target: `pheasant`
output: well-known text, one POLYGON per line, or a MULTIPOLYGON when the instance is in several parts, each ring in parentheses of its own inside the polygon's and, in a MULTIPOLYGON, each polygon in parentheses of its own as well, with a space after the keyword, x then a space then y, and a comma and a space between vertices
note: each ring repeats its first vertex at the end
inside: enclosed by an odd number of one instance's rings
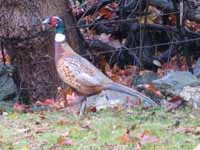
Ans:
POLYGON ((86 105, 85 101, 87 96, 95 95, 103 90, 112 90, 125 93, 132 96, 136 96, 142 99, 146 102, 152 106, 156 106, 157 105, 153 100, 139 92, 130 88, 115 82, 110 79, 105 75, 91 63, 86 59, 81 56, 74 51, 66 41, 65 39, 64 28, 64 23, 62 19, 60 17, 56 16, 50 16, 43 21, 42 24, 48 24, 54 28, 56 32, 55 37, 55 62, 57 71, 60 77, 66 84, 74 89, 79 93, 85 96, 82 102, 80 110, 80 114, 81 116, 84 112, 85 106, 86 105))

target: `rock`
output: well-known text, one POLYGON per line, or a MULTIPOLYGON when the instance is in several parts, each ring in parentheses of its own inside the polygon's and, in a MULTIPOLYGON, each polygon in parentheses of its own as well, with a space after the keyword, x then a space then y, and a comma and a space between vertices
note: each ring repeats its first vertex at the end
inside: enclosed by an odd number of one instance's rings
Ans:
POLYGON ((133 77, 132 84, 135 85, 146 84, 150 83, 154 80, 158 79, 158 77, 154 72, 150 71, 145 71, 143 75, 135 76, 133 77))
POLYGON ((196 79, 198 78, 196 77, 189 72, 181 71, 171 71, 173 72, 169 72, 167 75, 160 79, 153 81, 153 82, 160 91, 166 95, 175 96, 179 96, 183 98, 184 100, 193 102, 192 103, 195 108, 200 108, 200 80, 196 79))
POLYGON ((10 75, 13 71, 14 70, 12 66, 10 65, 4 65, 1 61, 0 64, 0 101, 5 100, 7 100, 14 97, 17 91, 17 88, 12 77, 10 75))
POLYGON ((194 75, 199 78, 200 76, 200 59, 199 57, 194 68, 194 75))
POLYGON ((194 108, 200 108, 200 83, 199 85, 195 85, 185 86, 181 92, 180 91, 180 95, 183 99, 184 97, 184 100, 188 101, 192 101, 194 108))
MULTIPOLYGON (((134 97, 126 94, 114 91, 109 90, 105 90, 98 94, 93 96, 88 97, 86 103, 87 107, 94 106, 95 106, 97 110, 108 108, 112 108, 116 106, 126 106, 131 105, 132 107, 135 103, 135 106, 139 101, 138 97, 134 97)), ((148 106, 150 105, 145 102, 144 101, 144 106, 148 106)))
POLYGON ((193 84, 197 84, 200 83, 200 81, 193 75, 189 72, 181 71, 171 71, 165 76, 160 79, 154 80, 153 82, 158 89, 163 93, 166 95, 180 95, 178 94, 182 91, 183 87, 193 84))
POLYGON ((125 96, 122 96, 117 92, 107 90, 102 92, 97 95, 92 96, 87 98, 87 106, 94 106, 98 109, 96 110, 104 109, 108 107, 113 107, 119 104, 122 105, 126 101, 122 99, 125 99, 125 96))

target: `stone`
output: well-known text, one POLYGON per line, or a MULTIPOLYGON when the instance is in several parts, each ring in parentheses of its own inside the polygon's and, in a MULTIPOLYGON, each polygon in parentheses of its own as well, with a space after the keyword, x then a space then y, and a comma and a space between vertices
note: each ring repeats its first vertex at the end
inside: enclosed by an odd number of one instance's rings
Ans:
POLYGON ((123 105, 123 101, 124 102, 126 101, 122 99, 126 98, 117 92, 107 90, 105 91, 104 91, 96 95, 88 97, 87 100, 87 106, 94 106, 98 109, 96 110, 104 109, 108 107, 113 107, 119 104, 119 105, 123 105))
POLYGON ((10 65, 4 65, 1 61, 0 63, 0 101, 5 100, 7 100, 12 99, 15 95, 17 91, 17 88, 11 75, 14 70, 14 68, 10 65))
POLYGON ((194 108, 200 108, 200 80, 198 80, 196 76, 192 75, 190 72, 180 71, 173 71, 171 72, 170 72, 165 76, 160 79, 153 81, 153 82, 160 91, 166 96, 179 96, 185 100, 193 103, 194 108))
MULTIPOLYGON (((91 96, 87 98, 86 107, 95 106, 97 110, 109 108, 112 108, 116 106, 129 106, 137 105, 139 101, 139 98, 135 96, 136 97, 132 96, 122 93, 110 90, 106 90, 96 95, 91 96)), ((144 101, 144 105, 145 107, 149 107, 150 105, 144 101)))
POLYGON ((143 74, 143 75, 134 76, 132 82, 132 84, 136 86, 136 85, 145 84, 151 83, 153 80, 159 79, 157 75, 155 75, 157 74, 151 71, 145 71, 143 74))
POLYGON ((180 97, 184 98, 184 100, 188 101, 192 101, 194 108, 199 109, 200 107, 200 84, 198 85, 193 85, 185 86, 181 92, 180 93, 180 97))
POLYGON ((193 84, 197 84, 200 83, 200 81, 193 75, 189 72, 185 71, 171 71, 165 76, 160 79, 154 80, 153 82, 156 87, 157 88, 163 93, 165 93, 167 95, 179 95, 180 91, 184 88, 183 87, 193 84))
POLYGON ((194 70, 194 75, 199 78, 200 76, 200 58, 198 58, 198 59, 195 66, 193 72, 194 70))

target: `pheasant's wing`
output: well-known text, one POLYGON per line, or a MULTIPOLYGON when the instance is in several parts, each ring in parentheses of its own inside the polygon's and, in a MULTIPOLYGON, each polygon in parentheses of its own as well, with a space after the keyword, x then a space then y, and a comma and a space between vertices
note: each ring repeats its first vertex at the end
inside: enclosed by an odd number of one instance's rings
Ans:
POLYGON ((95 86, 102 85, 102 84, 111 82, 111 80, 107 77, 98 69, 91 63, 89 61, 82 57, 78 55, 75 55, 71 57, 66 57, 64 60, 64 64, 74 76, 77 82, 79 82, 84 85, 87 86, 95 86))

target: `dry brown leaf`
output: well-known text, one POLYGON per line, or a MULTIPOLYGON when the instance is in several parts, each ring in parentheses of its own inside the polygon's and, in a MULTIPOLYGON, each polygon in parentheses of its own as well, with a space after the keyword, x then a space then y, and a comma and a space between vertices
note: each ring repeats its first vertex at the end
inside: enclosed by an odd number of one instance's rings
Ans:
POLYGON ((46 99, 42 101, 39 101, 39 100, 35 102, 35 105, 38 106, 54 106, 55 102, 55 100, 53 99, 46 99))
POLYGON ((17 101, 13 106, 13 110, 16 112, 25 112, 26 110, 27 105, 26 107, 26 105, 18 103, 17 101))
POLYGON ((178 96, 175 96, 173 97, 168 101, 165 103, 165 108, 166 106, 167 111, 171 111, 176 109, 180 107, 183 103, 183 99, 182 98, 178 96))
POLYGON ((104 6, 106 7, 103 7, 99 10, 100 16, 103 16, 108 19, 113 17, 113 13, 111 9, 110 10, 109 6, 104 6))
POLYGON ((156 88, 154 84, 145 84, 144 87, 151 92, 156 95, 160 97, 163 97, 162 93, 156 88))
MULTIPOLYGON (((46 117, 44 113, 39 113, 39 117, 43 120, 47 118, 46 117)), ((43 111, 42 110, 42 112, 43 112, 43 111)))
POLYGON ((105 67, 105 75, 106 73, 109 77, 110 78, 114 81, 127 86, 130 86, 132 81, 133 71, 134 73, 134 67, 132 66, 128 66, 127 69, 121 69, 116 65, 114 65, 112 69, 110 68, 109 64, 106 64, 105 67))
POLYGON ((61 120, 57 122, 58 123, 56 124, 61 126, 73 124, 73 123, 68 120, 61 120))
POLYGON ((168 25, 176 25, 176 21, 177 23, 176 19, 177 21, 176 16, 177 15, 171 14, 173 15, 169 15, 168 19, 169 19, 168 23, 170 24, 168 25))
POLYGON ((157 7, 149 6, 148 10, 150 14, 151 15, 146 16, 142 16, 138 17, 139 22, 141 23, 145 23, 146 20, 146 23, 150 24, 154 24, 157 23, 157 24, 161 23, 161 19, 160 14, 161 16, 161 11, 156 8, 157 7))
POLYGON ((49 129, 45 128, 41 127, 42 128, 37 128, 35 132, 37 134, 44 133, 49 129))
POLYGON ((145 131, 144 133, 140 134, 138 134, 137 138, 139 139, 139 143, 142 145, 150 143, 158 143, 159 141, 159 139, 155 136, 150 133, 151 132, 145 131))
POLYGON ((133 139, 130 135, 130 131, 128 129, 127 131, 124 135, 117 137, 117 141, 118 141, 123 144, 129 144, 133 143, 133 139))
POLYGON ((95 106, 91 106, 89 107, 88 107, 86 111, 89 112, 97 112, 97 108, 95 106))
POLYGON ((200 134, 200 127, 198 126, 196 127, 180 127, 175 130, 175 132, 184 133, 189 133, 193 134, 198 135, 200 134))
POLYGON ((200 30, 200 24, 195 22, 195 21, 186 20, 186 26, 190 28, 191 30, 195 32, 199 32, 200 30))
POLYGON ((8 54, 6 49, 3 49, 4 53, 4 59, 2 53, 0 53, 0 62, 6 61, 5 62, 5 64, 11 64, 11 60, 9 55, 8 54))
POLYGON ((68 137, 62 136, 61 136, 57 138, 57 144, 63 146, 63 145, 68 146, 74 145, 75 143, 73 140, 68 137))

